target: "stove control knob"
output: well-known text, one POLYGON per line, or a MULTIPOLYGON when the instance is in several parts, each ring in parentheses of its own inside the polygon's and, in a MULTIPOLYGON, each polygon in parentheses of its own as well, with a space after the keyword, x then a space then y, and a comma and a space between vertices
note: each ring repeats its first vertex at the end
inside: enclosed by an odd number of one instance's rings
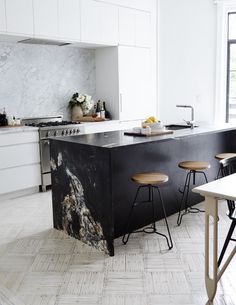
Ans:
POLYGON ((46 134, 46 137, 50 137, 51 133, 49 130, 46 134))
POLYGON ((65 133, 66 136, 68 134, 68 130, 66 130, 65 133))
POLYGON ((70 136, 73 132, 73 130, 70 130, 69 132, 70 136))
POLYGON ((64 136, 65 132, 63 129, 61 135, 64 136))
POLYGON ((75 128, 74 130, 73 128, 72 133, 75 134, 76 132, 75 128))
POLYGON ((58 131, 55 131, 54 134, 54 136, 58 136, 58 131))
POLYGON ((77 134, 81 131, 79 129, 76 130, 77 134))

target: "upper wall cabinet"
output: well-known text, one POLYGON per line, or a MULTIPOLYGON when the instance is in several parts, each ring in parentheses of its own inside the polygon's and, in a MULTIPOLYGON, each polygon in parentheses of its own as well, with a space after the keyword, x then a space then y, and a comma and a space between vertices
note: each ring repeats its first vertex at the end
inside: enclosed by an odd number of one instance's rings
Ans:
POLYGON ((0 32, 5 32, 6 30, 6 19, 5 4, 5 0, 0 0, 0 32))
POLYGON ((137 46, 149 47, 151 43, 150 39, 151 35, 151 14, 148 12, 143 11, 139 11, 137 10, 135 14, 135 41, 137 46))
POLYGON ((27 35, 33 35, 33 5, 32 0, 5 0, 6 2, 6 14, 7 32, 12 33, 17 33, 27 35))
POLYGON ((119 7, 119 43, 122 45, 129 45, 134 46, 135 44, 135 11, 134 9, 126 8, 121 7, 120 9, 119 7))
POLYGON ((142 10, 146 10, 151 11, 153 7, 153 3, 155 6, 155 1, 157 0, 96 0, 98 1, 110 3, 112 3, 112 4, 126 7, 139 9, 142 10))
POLYGON ((118 42, 118 8, 112 5, 91 0, 81 0, 81 38, 82 42, 89 42, 101 44, 107 44, 116 45, 118 42))
POLYGON ((81 10, 80 5, 80 0, 58 0, 58 16, 59 36, 60 38, 76 40, 80 40, 81 35, 80 30, 81 30, 80 23, 80 17, 81 19, 80 10, 81 10))
MULTIPOLYGON (((36 37, 43 37, 47 38, 47 37, 51 38, 55 37, 56 39, 58 36, 58 0, 33 0, 34 8, 34 21, 35 29, 34 33, 36 37)), ((14 0, 20 2, 22 1, 16 0, 14 0)))
POLYGON ((122 45, 149 47, 150 45, 151 16, 149 12, 132 9, 120 7, 119 10, 119 44, 122 45))

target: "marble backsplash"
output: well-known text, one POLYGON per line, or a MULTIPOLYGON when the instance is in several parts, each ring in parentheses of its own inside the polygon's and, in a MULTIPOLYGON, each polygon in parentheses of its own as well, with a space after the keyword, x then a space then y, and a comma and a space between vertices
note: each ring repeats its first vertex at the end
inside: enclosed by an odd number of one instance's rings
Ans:
POLYGON ((94 50, 83 49, 74 47, 68 47, 32 45, 28 45, 12 43, 0 43, 0 109, 5 107, 7 114, 19 117, 30 117, 60 114, 63 114, 64 119, 70 119, 70 112, 67 107, 70 98, 74 92, 86 93, 95 97, 96 88, 95 77, 95 54, 94 50))

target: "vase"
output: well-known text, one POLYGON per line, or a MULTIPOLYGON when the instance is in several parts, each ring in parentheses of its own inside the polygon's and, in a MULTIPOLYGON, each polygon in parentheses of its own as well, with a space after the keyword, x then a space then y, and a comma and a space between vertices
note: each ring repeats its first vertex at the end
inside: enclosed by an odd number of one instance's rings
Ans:
POLYGON ((71 112, 71 117, 72 121, 79 121, 80 118, 83 117, 83 111, 81 106, 79 105, 74 105, 71 112))

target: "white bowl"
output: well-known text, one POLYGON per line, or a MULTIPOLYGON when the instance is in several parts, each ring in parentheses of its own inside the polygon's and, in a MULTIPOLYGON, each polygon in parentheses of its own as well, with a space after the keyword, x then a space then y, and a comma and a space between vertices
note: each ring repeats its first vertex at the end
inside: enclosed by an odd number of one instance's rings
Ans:
POLYGON ((163 130, 164 127, 162 123, 161 122, 153 123, 144 123, 143 121, 142 126, 145 127, 143 126, 148 126, 150 127, 152 131, 158 131, 163 130))

